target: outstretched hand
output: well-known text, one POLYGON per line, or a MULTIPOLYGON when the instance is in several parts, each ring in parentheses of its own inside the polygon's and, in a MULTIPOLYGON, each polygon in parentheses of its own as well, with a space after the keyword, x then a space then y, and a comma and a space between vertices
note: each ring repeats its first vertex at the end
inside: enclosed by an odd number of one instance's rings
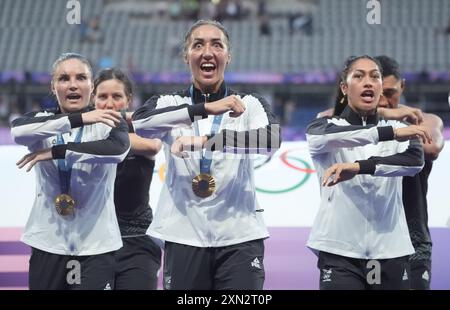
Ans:
POLYGON ((174 142, 171 147, 171 153, 178 157, 185 158, 189 157, 188 156, 188 152, 197 151, 202 149, 204 144, 207 140, 207 136, 179 136, 174 142))
POLYGON ((333 186, 341 182, 349 180, 359 173, 360 169, 359 163, 337 163, 328 168, 325 172, 322 179, 322 186, 329 186, 327 187, 333 186))
POLYGON ((51 160, 53 159, 52 154, 51 148, 46 148, 48 149, 44 149, 31 153, 30 153, 21 158, 16 164, 20 170, 22 168, 27 164, 28 164, 28 166, 25 172, 29 172, 33 167, 37 163, 41 161, 51 160))

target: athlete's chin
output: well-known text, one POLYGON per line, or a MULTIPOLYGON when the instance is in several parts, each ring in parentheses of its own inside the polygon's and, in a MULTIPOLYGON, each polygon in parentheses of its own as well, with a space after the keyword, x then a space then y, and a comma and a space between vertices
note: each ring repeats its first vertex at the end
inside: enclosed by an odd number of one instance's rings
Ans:
POLYGON ((62 105, 63 110, 67 113, 71 113, 79 111, 83 109, 88 105, 82 102, 78 102, 76 103, 66 103, 62 105))
POLYGON ((197 81, 200 88, 203 92, 216 92, 218 88, 222 81, 223 80, 221 80, 217 78, 206 79, 202 78, 197 81))

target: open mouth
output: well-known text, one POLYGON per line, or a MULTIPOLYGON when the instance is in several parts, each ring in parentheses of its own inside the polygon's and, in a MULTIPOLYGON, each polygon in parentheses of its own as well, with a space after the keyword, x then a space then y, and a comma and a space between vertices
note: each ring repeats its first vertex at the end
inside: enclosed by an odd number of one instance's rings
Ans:
POLYGON ((202 72, 206 72, 209 73, 213 72, 216 68, 215 64, 211 63, 205 63, 201 64, 200 68, 202 72))
POLYGON ((74 93, 70 93, 72 94, 69 94, 65 97, 69 100, 77 100, 81 98, 81 95, 74 93))
POLYGON ((375 95, 373 90, 366 90, 361 93, 361 95, 362 99, 366 102, 372 102, 374 98, 374 94, 375 95))

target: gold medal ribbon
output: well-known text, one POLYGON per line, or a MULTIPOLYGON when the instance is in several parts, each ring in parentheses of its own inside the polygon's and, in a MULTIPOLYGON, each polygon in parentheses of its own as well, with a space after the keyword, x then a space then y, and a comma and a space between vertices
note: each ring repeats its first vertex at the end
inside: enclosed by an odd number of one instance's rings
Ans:
MULTIPOLYGON (((72 166, 67 163, 65 159, 58 159, 57 162, 61 192, 62 193, 55 198, 55 207, 58 214, 62 216, 73 215, 75 211, 75 202, 73 198, 69 195, 70 189, 70 183, 72 168, 72 166)), ((83 130, 82 126, 77 133, 75 138, 74 143, 80 143, 82 138, 83 130)), ((57 135, 57 145, 65 144, 62 134, 57 135)))
MULTIPOLYGON (((202 198, 208 197, 212 195, 216 188, 216 184, 214 179, 211 174, 210 169, 212 163, 212 159, 213 151, 206 149, 204 156, 202 150, 200 150, 201 157, 200 162, 200 174, 194 177, 192 181, 192 189, 195 195, 202 198)), ((218 132, 224 114, 214 116, 213 120, 210 133, 214 134, 218 132)), ((200 132, 198 126, 198 122, 194 122, 194 128, 196 136, 200 136, 200 132)), ((194 88, 192 85, 190 88, 190 93, 192 104, 195 104, 194 99, 194 88)), ((205 104, 211 94, 202 94, 205 99, 205 104)), ((225 87, 224 96, 222 97, 226 97, 228 93, 228 89, 225 87)))

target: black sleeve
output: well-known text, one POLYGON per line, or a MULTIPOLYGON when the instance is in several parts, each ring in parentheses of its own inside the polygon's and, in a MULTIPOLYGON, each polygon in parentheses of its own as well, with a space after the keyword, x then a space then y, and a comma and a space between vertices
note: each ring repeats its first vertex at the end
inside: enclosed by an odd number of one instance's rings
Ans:
POLYGON ((97 163, 117 163, 122 161, 126 156, 130 148, 130 144, 128 132, 128 126, 125 120, 121 119, 121 122, 116 127, 111 129, 107 138, 103 140, 75 143, 70 142, 66 144, 53 146, 52 149, 52 154, 54 159, 65 159, 69 162, 74 163, 74 162, 97 163))
POLYGON ((150 99, 142 106, 135 111, 133 115, 133 126, 136 133, 137 134, 144 137, 155 138, 159 138, 167 132, 176 127, 183 126, 189 126, 196 120, 204 118, 207 118, 204 104, 198 104, 192 105, 186 104, 176 105, 176 99, 171 95, 165 96, 154 96, 150 99))
POLYGON ((419 172, 420 172, 424 164, 424 160, 423 147, 418 139, 409 140, 409 145, 406 151, 396 154, 384 157, 376 156, 370 157, 369 159, 357 161, 360 165, 360 170, 359 174, 369 174, 377 176, 413 176, 419 172))
MULTIPOLYGON (((224 152, 236 153, 255 154, 255 153, 262 154, 272 153, 279 149, 281 144, 281 129, 280 125, 276 120, 267 101, 262 97, 256 94, 249 95, 258 101, 250 101, 249 104, 252 104, 251 111, 248 116, 250 129, 246 131, 237 131, 225 129, 215 135, 208 136, 208 140, 204 147, 212 151, 216 150, 224 152)), ((244 96, 243 100, 246 100, 244 96)))
POLYGON ((34 112, 28 113, 23 116, 16 119, 12 122, 11 134, 15 142, 18 144, 29 146, 37 142, 45 139, 49 137, 68 132, 74 128, 83 126, 81 113, 65 114, 55 114, 52 112, 42 111, 44 112, 34 112))
POLYGON ((392 126, 377 127, 374 125, 359 126, 355 125, 340 124, 341 120, 334 118, 324 117, 313 120, 308 126, 306 136, 311 155, 331 152, 338 148, 361 146, 368 144, 377 144, 378 142, 392 140, 394 139, 394 131, 392 126))

